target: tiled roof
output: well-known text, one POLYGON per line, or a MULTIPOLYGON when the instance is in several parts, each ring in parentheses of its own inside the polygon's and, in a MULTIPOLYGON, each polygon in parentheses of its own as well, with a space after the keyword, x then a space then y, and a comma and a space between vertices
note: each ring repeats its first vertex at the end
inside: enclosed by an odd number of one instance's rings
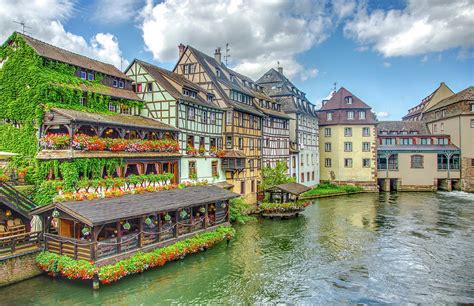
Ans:
POLYGON ((244 158, 247 156, 242 151, 238 150, 226 150, 225 149, 223 158, 244 158))
POLYGON ((126 75, 114 66, 97 60, 92 59, 82 55, 77 54, 36 39, 26 35, 16 32, 16 34, 24 38, 27 43, 41 56, 47 58, 55 60, 75 66, 95 71, 124 79, 129 79, 126 75))
POLYGON ((196 98, 191 98, 183 95, 181 91, 174 87, 169 81, 169 78, 181 86, 185 86, 198 92, 203 92, 207 94, 200 86, 190 81, 181 75, 156 66, 146 62, 140 60, 134 59, 141 66, 162 86, 176 99, 180 99, 195 104, 216 109, 219 109, 217 105, 211 103, 197 95, 196 98))
POLYGON ((55 112, 68 118, 74 121, 82 122, 106 124, 128 126, 147 129, 167 130, 172 131, 178 131, 178 129, 166 124, 159 121, 144 117, 138 116, 119 114, 105 114, 86 112, 69 109, 59 108, 51 108, 51 111, 55 112))
POLYGON ((320 109, 322 111, 330 110, 345 109, 371 109, 371 107, 349 91, 342 86, 320 109), (345 98, 349 96, 353 97, 352 98, 352 104, 345 103, 345 98))
POLYGON ((439 102, 429 109, 425 110, 428 111, 426 112, 438 109, 452 104, 463 101, 474 101, 474 86, 471 86, 467 88, 443 100, 439 102))
POLYGON ((403 132, 401 131, 415 132, 426 135, 430 133, 425 123, 418 121, 379 121, 377 128, 377 132, 380 136, 380 132, 384 131, 389 132, 403 132))

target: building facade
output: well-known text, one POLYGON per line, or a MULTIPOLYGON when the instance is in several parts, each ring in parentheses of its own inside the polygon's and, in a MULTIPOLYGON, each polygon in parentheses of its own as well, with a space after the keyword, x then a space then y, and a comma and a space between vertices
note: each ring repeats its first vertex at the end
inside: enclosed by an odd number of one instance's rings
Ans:
POLYGON ((449 134, 453 144, 460 148, 461 152, 461 189, 465 191, 474 192, 474 99, 474 87, 471 86, 447 98, 442 100, 425 110, 423 117, 430 132, 435 135, 449 134))
POLYGON ((423 113, 428 109, 442 100, 454 94, 454 92, 443 82, 441 82, 438 88, 429 95, 422 100, 419 104, 414 107, 410 108, 407 114, 401 119, 404 121, 423 121, 423 113))
POLYGON ((320 165, 321 181, 332 182, 338 184, 352 184, 360 186, 367 190, 373 191, 377 190, 376 151, 376 126, 377 122, 371 110, 371 107, 342 86, 328 101, 324 101, 322 106, 318 113, 320 134, 319 145, 321 149, 320 156, 320 165))
MULTIPOLYGON (((255 203, 258 187, 260 183, 263 152, 263 119, 268 117, 257 105, 264 105, 273 100, 263 92, 263 88, 250 79, 228 68, 221 62, 221 49, 217 48, 213 58, 190 46, 179 45, 179 59, 173 71, 182 75, 192 82, 196 83, 212 95, 213 103, 225 111, 224 116, 223 140, 225 151, 223 158, 223 169, 226 174, 227 182, 232 185, 232 191, 239 193, 250 203, 255 203)), ((268 135, 270 148, 277 138, 272 130, 268 130, 268 135)), ((278 110, 272 110, 279 114, 278 110)), ((284 113, 278 116, 284 117, 284 113)))
POLYGON ((309 102, 305 95, 305 93, 298 89, 284 76, 282 66, 277 69, 279 70, 271 69, 256 82, 265 89, 263 90, 282 105, 282 109, 291 119, 289 125, 290 145, 288 166, 289 174, 295 178, 297 182, 309 186, 313 186, 319 183, 319 136, 318 121, 315 106, 309 102))
POLYGON ((377 173, 379 188, 383 191, 435 191, 439 189, 448 190, 460 187, 460 149, 452 144, 449 135, 443 134, 434 135, 430 133, 423 121, 381 121, 377 127, 378 140, 377 155, 377 173))
POLYGON ((125 72, 133 81, 137 94, 145 102, 141 113, 145 117, 157 120, 180 129, 179 141, 182 157, 180 166, 181 182, 196 180, 200 181, 205 180, 210 183, 218 183, 226 180, 219 155, 223 148, 222 138, 223 112, 212 101, 212 94, 204 91, 201 87, 188 80, 183 76, 139 60, 134 60, 125 72))

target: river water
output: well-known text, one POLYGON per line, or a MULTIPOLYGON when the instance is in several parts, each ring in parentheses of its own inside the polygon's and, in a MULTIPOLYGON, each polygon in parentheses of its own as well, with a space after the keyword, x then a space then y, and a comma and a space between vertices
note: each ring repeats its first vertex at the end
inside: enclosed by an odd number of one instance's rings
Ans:
POLYGON ((279 302, 320 304, 359 303, 371 304, 386 303, 431 303, 474 302, 474 194, 454 193, 422 193, 366 194, 316 200, 298 219, 279 221, 261 220, 253 224, 237 226, 237 238, 227 247, 225 243, 205 252, 186 257, 184 260, 168 264, 164 267, 126 278, 113 285, 104 285, 95 293, 89 284, 57 280, 42 276, 0 289, 1 305, 105 304, 109 305, 191 303, 275 303, 279 302))

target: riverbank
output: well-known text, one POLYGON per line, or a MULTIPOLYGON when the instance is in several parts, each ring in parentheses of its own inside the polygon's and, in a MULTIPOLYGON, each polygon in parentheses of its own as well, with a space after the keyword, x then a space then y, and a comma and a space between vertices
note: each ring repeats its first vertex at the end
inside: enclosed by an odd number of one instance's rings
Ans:
POLYGON ((362 187, 349 185, 336 185, 328 183, 323 183, 312 189, 304 193, 300 198, 302 200, 309 200, 313 199, 329 197, 355 194, 373 192, 371 191, 365 191, 362 187))

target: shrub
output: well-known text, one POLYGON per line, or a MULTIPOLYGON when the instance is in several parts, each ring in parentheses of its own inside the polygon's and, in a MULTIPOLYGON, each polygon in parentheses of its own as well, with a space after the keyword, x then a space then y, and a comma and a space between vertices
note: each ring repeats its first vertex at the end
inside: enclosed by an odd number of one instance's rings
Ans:
POLYGON ((247 222, 254 221, 257 219, 254 217, 248 215, 251 213, 252 209, 251 205, 245 202, 245 200, 241 198, 238 198, 230 200, 230 221, 232 222, 236 222, 241 224, 245 224, 247 222))

